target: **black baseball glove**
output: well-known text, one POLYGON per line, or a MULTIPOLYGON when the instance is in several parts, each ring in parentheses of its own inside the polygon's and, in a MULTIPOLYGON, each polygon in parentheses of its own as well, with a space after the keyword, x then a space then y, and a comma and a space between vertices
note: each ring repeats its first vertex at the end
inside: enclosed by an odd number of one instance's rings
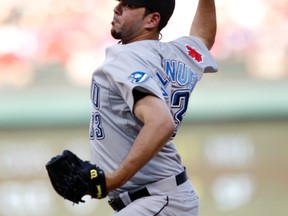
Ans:
POLYGON ((58 194, 66 199, 78 204, 80 202, 86 202, 81 198, 85 195, 89 195, 93 198, 101 199, 107 196, 106 186, 105 175, 103 170, 95 165, 91 164, 87 161, 83 161, 70 151, 65 149, 62 154, 54 157, 46 164, 46 168, 52 185, 58 194))

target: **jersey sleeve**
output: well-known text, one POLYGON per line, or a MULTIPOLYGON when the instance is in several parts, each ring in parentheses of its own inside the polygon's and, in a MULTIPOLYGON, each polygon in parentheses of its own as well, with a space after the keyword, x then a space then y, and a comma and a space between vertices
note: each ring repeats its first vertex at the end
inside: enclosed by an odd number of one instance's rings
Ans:
POLYGON ((149 54, 139 54, 134 52, 130 52, 126 51, 121 53, 117 55, 111 64, 107 64, 104 69, 106 75, 110 83, 111 88, 115 88, 113 90, 119 93, 126 102, 130 109, 133 110, 134 104, 133 90, 137 90, 141 92, 153 95, 163 100, 164 100, 161 90, 159 86, 155 80, 155 76, 152 72, 151 66, 147 60, 141 58, 141 55, 147 56, 149 54))
POLYGON ((196 37, 192 36, 184 36, 186 37, 182 37, 170 42, 170 44, 171 48, 175 51, 180 59, 185 62, 189 64, 191 68, 193 68, 195 72, 196 70, 198 77, 199 81, 202 77, 203 73, 212 72, 216 72, 218 71, 218 67, 216 63, 208 49, 202 40, 196 37))

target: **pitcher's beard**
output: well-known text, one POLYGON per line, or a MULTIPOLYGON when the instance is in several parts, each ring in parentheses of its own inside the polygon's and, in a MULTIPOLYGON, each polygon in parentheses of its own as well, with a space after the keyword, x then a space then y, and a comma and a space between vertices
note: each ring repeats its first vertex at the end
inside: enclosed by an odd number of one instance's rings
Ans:
POLYGON ((122 33, 120 32, 115 31, 117 30, 112 29, 111 32, 112 37, 115 39, 122 39, 122 33))

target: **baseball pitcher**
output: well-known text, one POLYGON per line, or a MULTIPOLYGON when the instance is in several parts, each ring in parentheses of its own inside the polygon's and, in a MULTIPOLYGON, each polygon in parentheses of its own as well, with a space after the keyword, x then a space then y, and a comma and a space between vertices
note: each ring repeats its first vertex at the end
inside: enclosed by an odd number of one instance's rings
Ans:
POLYGON ((46 166, 53 186, 58 193, 65 198, 75 203, 79 203, 84 195, 88 194, 97 199, 108 197, 108 201, 117 216, 194 216, 198 215, 199 201, 197 193, 188 177, 180 156, 173 142, 187 111, 190 96, 195 86, 205 73, 216 72, 218 69, 209 51, 213 45, 216 31, 216 16, 214 0, 199 0, 197 10, 191 26, 190 34, 168 42, 160 42, 161 31, 167 24, 174 11, 175 0, 118 0, 113 12, 111 35, 120 42, 106 49, 106 59, 93 74, 91 85, 91 95, 92 109, 89 133, 91 142, 92 163, 80 159, 72 152, 65 150, 62 154, 51 159, 46 166))

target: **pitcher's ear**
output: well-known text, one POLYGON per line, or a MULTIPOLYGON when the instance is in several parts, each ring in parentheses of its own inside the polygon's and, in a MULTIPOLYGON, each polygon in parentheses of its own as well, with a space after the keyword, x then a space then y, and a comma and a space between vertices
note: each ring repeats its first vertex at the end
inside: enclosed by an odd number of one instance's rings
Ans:
POLYGON ((159 23, 160 23, 161 16, 158 12, 154 12, 149 14, 144 18, 148 20, 147 21, 145 27, 145 28, 152 29, 154 28, 158 28, 159 23))

